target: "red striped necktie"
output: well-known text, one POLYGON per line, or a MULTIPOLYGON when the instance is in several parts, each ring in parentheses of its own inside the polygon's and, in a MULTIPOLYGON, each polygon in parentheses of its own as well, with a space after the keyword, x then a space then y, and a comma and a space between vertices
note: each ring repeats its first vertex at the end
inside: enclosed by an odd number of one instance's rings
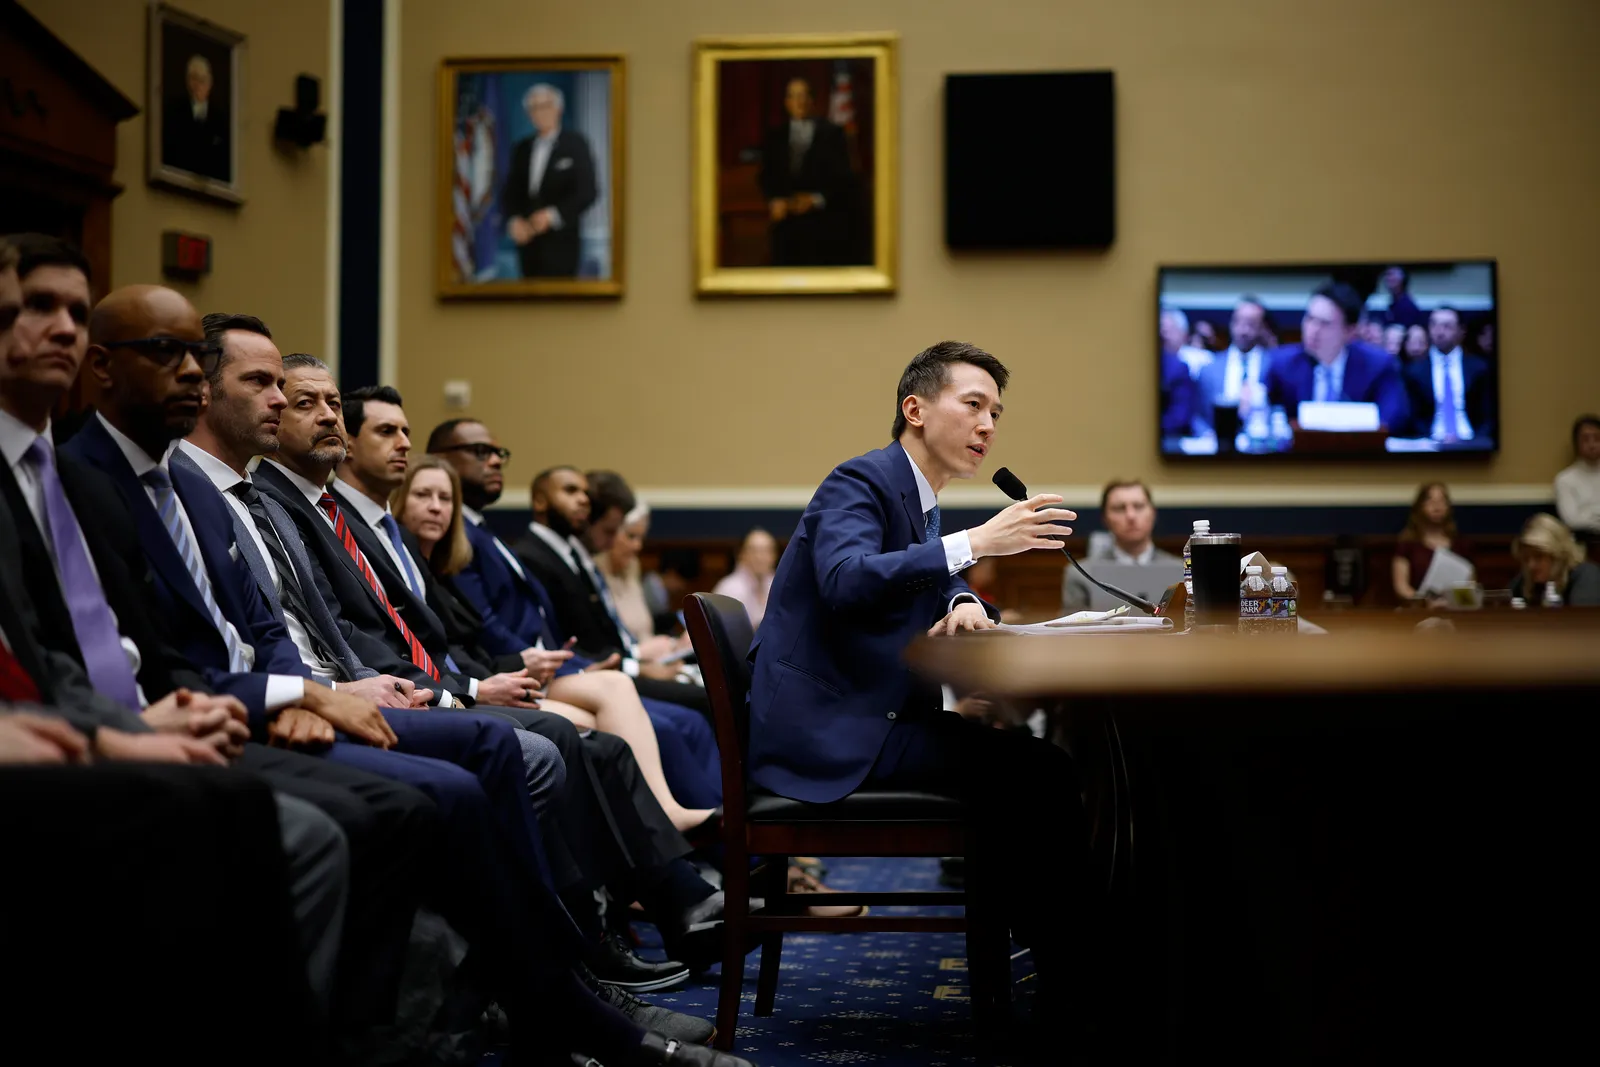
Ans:
POLYGON ((4 642, 0 640, 0 701, 20 703, 38 703, 41 698, 40 691, 32 678, 4 642))
POLYGON ((318 503, 333 523, 336 535, 381 604, 408 644, 413 664, 437 681, 440 676, 437 668, 422 644, 407 625, 393 606, 358 544, 336 500, 328 493, 323 493, 318 503))

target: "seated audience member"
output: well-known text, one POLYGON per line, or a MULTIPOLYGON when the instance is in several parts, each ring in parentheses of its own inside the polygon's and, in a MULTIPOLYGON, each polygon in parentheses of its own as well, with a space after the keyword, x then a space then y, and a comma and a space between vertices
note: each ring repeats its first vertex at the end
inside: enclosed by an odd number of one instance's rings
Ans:
POLYGON ((1387 323, 1387 318, 1385 313, 1369 308, 1364 308, 1361 313, 1359 321, 1358 332, 1359 339, 1375 347, 1384 348, 1384 333, 1387 323))
POLYGON ((1244 294, 1236 303, 1230 321, 1230 344, 1226 351, 1204 368, 1199 375, 1201 403, 1205 406, 1239 406, 1243 416, 1251 403, 1264 399, 1264 378, 1269 365, 1269 355, 1262 342, 1266 324, 1266 309, 1259 297, 1244 294))
POLYGON ((753 628, 759 627, 764 614, 778 557, 777 540, 766 530, 757 527, 748 532, 740 546, 734 570, 718 581, 712 592, 731 597, 744 605, 753 628))
POLYGON ((683 599, 700 588, 702 562, 699 552, 691 547, 665 549, 660 554, 657 570, 665 600, 659 605, 652 603, 652 609, 657 615, 657 630, 678 624, 677 616, 680 611, 683 599), (670 619, 672 623, 664 624, 664 619, 670 619))
POLYGON ((1409 423, 1407 395, 1396 361, 1387 352, 1357 339, 1357 323, 1364 303, 1354 289, 1343 283, 1331 283, 1318 287, 1311 296, 1302 320, 1302 343, 1285 346, 1274 353, 1267 377, 1268 403, 1285 407, 1293 420, 1299 404, 1310 401, 1374 403, 1378 408, 1380 425, 1393 433, 1409 423))
POLYGON ((1484 357, 1462 351, 1465 330, 1459 309, 1441 305, 1430 313, 1428 327, 1430 346, 1426 359, 1407 360, 1402 369, 1411 417, 1401 436, 1432 439, 1450 446, 1477 441, 1481 447, 1491 443, 1495 431, 1494 418, 1495 391, 1491 366, 1484 357))
MULTIPOLYGON (((1156 547, 1152 539, 1157 513, 1147 487, 1140 481, 1113 480, 1104 487, 1101 500, 1102 523, 1111 535, 1111 543, 1105 550, 1090 554, 1085 558, 1123 563, 1146 564, 1174 561, 1178 558, 1156 547)), ((1087 609, 1091 601, 1091 586, 1078 568, 1069 565, 1063 575, 1062 592, 1063 614, 1087 609)))
POLYGON ((1403 362, 1408 364, 1412 361, 1422 359, 1428 355, 1431 343, 1426 327, 1414 324, 1405 328, 1405 334, 1402 347, 1403 362))
POLYGON ((206 339, 198 314, 178 293, 158 287, 140 286, 115 291, 98 305, 90 319, 90 368, 102 388, 101 408, 69 445, 71 453, 107 473, 136 519, 134 525, 158 578, 151 594, 167 627, 176 631, 181 645, 211 679, 242 696, 254 720, 295 718, 281 735, 291 743, 303 736, 331 742, 334 722, 368 744, 332 743, 328 758, 418 784, 435 801, 448 826, 430 866, 439 873, 434 905, 471 944, 476 973, 512 1020, 513 1057, 537 1058, 556 1045, 635 1062, 668 1062, 674 1048, 598 998, 574 969, 584 941, 553 890, 540 832, 521 778, 521 751, 508 726, 493 719, 437 718, 442 727, 466 722, 467 731, 422 728, 432 718, 399 710, 382 716, 374 703, 330 690, 311 678, 281 621, 266 605, 246 564, 232 554, 233 524, 213 485, 168 461, 180 438, 193 430, 203 404, 205 376, 221 361, 220 347, 206 339), (387 750, 402 743, 397 729, 418 744, 469 766, 387 750))
MULTIPOLYGON (((1468 545, 1459 539, 1448 489, 1443 483, 1434 482, 1422 485, 1415 498, 1405 528, 1401 531, 1392 563, 1392 582, 1395 595, 1402 602, 1416 598, 1421 592, 1419 588, 1438 549, 1445 549, 1470 560, 1468 545)), ((1435 595, 1445 594, 1447 589, 1430 590, 1435 595)))
POLYGON ((1560 518, 1578 537, 1591 543, 1600 539, 1600 415, 1585 414, 1573 423, 1572 438, 1575 461, 1556 475, 1554 481, 1555 502, 1560 518))
MULTIPOLYGON (((483 618, 459 591, 453 580, 470 563, 473 552, 458 503, 461 497, 458 475, 443 457, 426 454, 412 459, 391 503, 403 526, 417 538, 421 557, 432 572, 437 588, 431 602, 449 628, 453 625, 473 658, 488 658, 478 645, 483 618)), ((684 725, 700 732, 689 736, 704 742, 696 752, 686 738, 687 730, 665 729, 659 733, 639 701, 604 703, 599 714, 552 699, 541 702, 542 710, 562 715, 583 729, 598 729, 621 736, 630 746, 659 803, 680 830, 689 830, 711 818, 713 805, 692 811, 676 800, 670 780, 699 776, 699 793, 720 794, 720 764, 715 743, 703 718, 686 708, 677 709, 684 725)))
POLYGON ((1541 513, 1530 517, 1513 547, 1513 554, 1522 568, 1511 584, 1511 595, 1525 600, 1529 608, 1541 607, 1547 585, 1553 585, 1565 606, 1588 607, 1600 606, 1600 566, 1586 559, 1583 548, 1564 524, 1552 515, 1541 513))
MULTIPOLYGON (((561 466, 543 471, 533 479, 531 497, 533 519, 527 532, 512 546, 521 562, 546 589, 555 607, 557 630, 576 640, 576 649, 588 659, 604 661, 616 655, 624 672, 634 679, 640 696, 690 707, 709 718, 710 711, 703 687, 681 681, 679 667, 657 661, 672 648, 671 639, 640 645, 622 624, 583 538, 589 527, 591 507, 587 477, 576 468, 561 466)), ((612 533, 633 504, 614 500, 603 518, 612 533)), ((601 549, 609 548, 610 536, 606 535, 601 549)))
POLYGON ((1391 322, 1386 325, 1383 334, 1383 347, 1391 355, 1398 359, 1402 357, 1407 332, 1407 327, 1402 324, 1391 322))
POLYGON ((1192 378, 1197 378, 1201 370, 1215 360, 1214 353, 1193 343, 1189 318, 1185 312, 1177 308, 1162 308, 1160 315, 1159 331, 1163 350, 1174 354, 1186 368, 1192 378))
POLYGON ((623 623, 639 642, 663 630, 659 623, 666 601, 666 593, 659 574, 643 572, 640 555, 650 524, 650 507, 640 499, 626 515, 608 551, 595 557, 596 565, 611 591, 623 623))
POLYGON ((1420 325, 1426 321, 1426 316, 1420 309, 1408 292, 1409 282, 1408 272, 1400 266, 1389 266, 1384 271, 1380 279, 1381 288, 1388 294, 1387 321, 1401 323, 1408 326, 1420 325))

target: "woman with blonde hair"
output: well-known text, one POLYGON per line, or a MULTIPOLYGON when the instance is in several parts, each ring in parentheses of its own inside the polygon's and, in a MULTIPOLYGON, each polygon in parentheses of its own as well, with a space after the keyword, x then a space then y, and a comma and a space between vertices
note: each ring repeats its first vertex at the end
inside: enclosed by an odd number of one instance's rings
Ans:
MULTIPOLYGON (((648 711, 627 676, 617 671, 564 671, 544 680, 546 699, 540 700, 539 709, 563 716, 582 729, 595 729, 621 737, 631 748, 647 785, 676 828, 689 831, 710 819, 720 799, 720 764, 714 739, 703 717, 686 708, 671 713, 667 704, 648 711)), ((453 467, 439 455, 412 455, 404 480, 391 497, 391 511, 417 538, 435 581, 429 591, 429 604, 444 622, 451 645, 480 663, 498 665, 498 660, 481 649, 482 616, 455 587, 454 577, 470 563, 473 551, 465 533, 459 477, 453 467)))
POLYGON ((1553 515, 1542 513, 1531 516, 1513 546, 1513 554, 1522 568, 1511 584, 1511 595, 1523 598, 1530 607, 1541 605, 1547 587, 1552 584, 1566 606, 1600 606, 1600 567, 1585 558, 1585 552, 1569 528, 1553 515))

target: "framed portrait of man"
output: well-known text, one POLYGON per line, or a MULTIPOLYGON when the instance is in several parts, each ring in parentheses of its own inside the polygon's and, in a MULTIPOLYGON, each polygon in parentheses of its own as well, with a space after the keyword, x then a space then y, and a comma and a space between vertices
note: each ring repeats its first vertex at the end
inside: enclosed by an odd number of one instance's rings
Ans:
POLYGON ((623 57, 613 55, 530 58, 446 59, 441 66, 437 230, 438 293, 444 298, 619 297, 624 290, 622 229, 625 71, 623 57))
POLYGON ((889 34, 706 38, 694 43, 694 181, 697 292, 703 295, 855 293, 891 293, 896 287, 897 211, 897 36, 889 34))
POLYGON ((239 158, 239 121, 245 37, 215 24, 163 4, 153 4, 149 11, 147 135, 148 181, 233 205, 243 203, 239 158))

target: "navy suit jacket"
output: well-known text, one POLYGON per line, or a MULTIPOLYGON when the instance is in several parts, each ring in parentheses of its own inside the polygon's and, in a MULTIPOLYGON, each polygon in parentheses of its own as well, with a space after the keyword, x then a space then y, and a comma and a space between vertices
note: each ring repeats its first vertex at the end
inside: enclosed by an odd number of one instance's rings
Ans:
POLYGON ((1160 396, 1161 406, 1160 427, 1162 436, 1188 436, 1194 431, 1196 417, 1202 412, 1198 397, 1198 387, 1185 363, 1172 353, 1162 351, 1160 367, 1160 396))
MULTIPOLYGON (((464 524, 473 552, 471 563, 454 577, 455 591, 481 614, 483 624, 480 637, 485 649, 496 655, 518 653, 542 639, 546 649, 559 650, 567 639, 553 628, 556 612, 546 590, 526 569, 520 574, 511 566, 500 552, 495 535, 486 528, 464 518, 464 524)), ((557 677, 579 671, 591 661, 576 656, 557 670, 557 677)))
POLYGON ((237 553, 228 507, 208 478, 170 463, 169 472, 176 494, 187 513, 220 611, 256 653, 253 672, 242 674, 230 672, 226 645, 161 519, 123 453, 98 418, 91 418, 60 451, 102 471, 111 479, 134 519, 134 525, 153 573, 153 612, 167 630, 166 639, 204 674, 211 688, 239 698, 249 711, 254 732, 264 730, 267 674, 311 676, 281 621, 271 613, 243 559, 237 553))
POLYGON ((906 646, 946 613, 954 596, 973 593, 962 577, 949 575, 942 543, 926 539, 918 489, 908 457, 898 442, 842 463, 820 484, 779 562, 763 621, 751 650, 749 761, 751 777, 760 787, 807 802, 831 802, 851 793, 864 781, 899 716, 937 709, 936 688, 919 683, 901 661, 906 646))
MULTIPOLYGON (((1392 435, 1402 433, 1410 423, 1409 403, 1396 358, 1385 351, 1362 342, 1351 342, 1347 348, 1340 400, 1374 403, 1378 406, 1380 422, 1392 435)), ((1269 404, 1284 406, 1292 420, 1299 403, 1313 400, 1315 396, 1315 359, 1299 343, 1275 350, 1266 377, 1269 404)))
MULTIPOLYGON (((1480 356, 1463 352, 1462 367, 1466 413, 1474 434, 1474 442, 1493 441, 1495 429, 1495 396, 1492 369, 1488 361, 1480 356)), ((1436 413, 1436 400, 1431 359, 1426 356, 1406 361, 1402 374, 1410 405, 1410 421, 1406 436, 1422 438, 1430 437, 1436 413)))

